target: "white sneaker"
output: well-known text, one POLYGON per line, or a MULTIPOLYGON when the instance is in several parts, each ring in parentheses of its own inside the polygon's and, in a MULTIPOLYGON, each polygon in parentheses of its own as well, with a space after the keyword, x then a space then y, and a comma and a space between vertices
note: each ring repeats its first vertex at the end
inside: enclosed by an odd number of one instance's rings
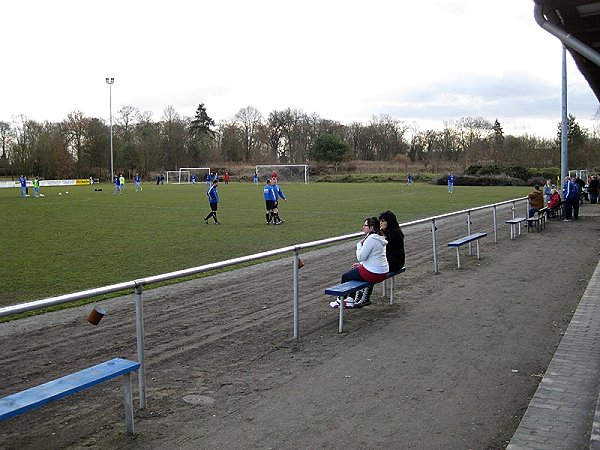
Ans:
POLYGON ((343 297, 338 296, 336 301, 334 301, 330 302, 330 307, 335 308, 339 308, 343 300, 344 308, 354 308, 355 304, 353 298, 349 297, 345 299, 341 298, 343 297))

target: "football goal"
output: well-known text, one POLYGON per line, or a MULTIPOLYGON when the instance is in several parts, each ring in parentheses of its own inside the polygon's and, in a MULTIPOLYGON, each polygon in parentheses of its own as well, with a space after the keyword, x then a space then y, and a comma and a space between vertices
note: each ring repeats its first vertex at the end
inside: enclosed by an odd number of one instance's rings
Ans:
MULTIPOLYGON (((196 178, 196 182, 199 183, 206 182, 206 174, 211 173, 211 169, 208 167, 184 167, 179 169, 181 173, 182 172, 189 171, 190 173, 190 177, 194 174, 196 178)), ((191 179, 187 181, 187 182, 191 182, 191 179)))
POLYGON ((192 182, 192 176, 195 175, 196 177, 196 182, 204 182, 206 178, 206 174, 210 172, 210 168, 202 167, 196 168, 180 168, 179 170, 167 171, 166 176, 165 182, 168 184, 184 184, 192 182))
POLYGON ((295 165, 291 164, 289 165, 257 165, 255 169, 260 181, 264 181, 271 176, 274 171, 277 175, 278 181, 289 182, 302 182, 307 185, 309 181, 309 174, 308 165, 295 165))

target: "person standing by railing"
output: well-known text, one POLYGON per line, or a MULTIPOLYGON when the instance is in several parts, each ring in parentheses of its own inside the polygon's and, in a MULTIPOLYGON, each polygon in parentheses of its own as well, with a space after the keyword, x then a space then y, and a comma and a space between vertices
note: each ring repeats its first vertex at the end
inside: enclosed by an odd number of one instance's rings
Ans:
POLYGON ((543 188, 544 199, 547 206, 548 202, 549 203, 552 193, 553 186, 552 185, 552 180, 548 179, 545 184, 543 188))
POLYGON ((565 204, 565 219, 562 221, 569 222, 573 219, 573 210, 575 202, 578 202, 578 190, 576 185, 571 180, 568 175, 564 180, 562 191, 565 204))

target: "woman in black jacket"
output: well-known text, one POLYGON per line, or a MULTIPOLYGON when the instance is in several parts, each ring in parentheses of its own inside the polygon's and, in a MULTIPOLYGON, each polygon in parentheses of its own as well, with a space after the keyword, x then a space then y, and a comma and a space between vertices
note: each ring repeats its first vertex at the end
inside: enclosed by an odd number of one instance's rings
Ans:
POLYGON ((390 269, 390 272, 396 272, 404 267, 405 263, 404 236, 394 213, 388 210, 380 214, 379 218, 381 234, 383 234, 388 242, 386 249, 386 255, 390 269))

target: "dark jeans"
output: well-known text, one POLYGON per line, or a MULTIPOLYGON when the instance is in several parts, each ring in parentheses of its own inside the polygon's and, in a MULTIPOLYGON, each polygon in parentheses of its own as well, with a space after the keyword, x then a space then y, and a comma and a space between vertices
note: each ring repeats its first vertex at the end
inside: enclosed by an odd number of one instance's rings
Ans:
POLYGON ((360 275, 358 267, 357 268, 351 269, 343 274, 341 280, 342 283, 353 280, 358 281, 366 281, 360 275))
POLYGON ((575 201, 571 199, 565 199, 564 203, 565 219, 567 220, 571 220, 573 216, 573 209, 575 201))
MULTIPOLYGON (((356 281, 366 281, 361 276, 358 268, 353 268, 355 269, 351 269, 343 274, 341 280, 342 283, 349 281, 355 280, 356 281)), ((352 294, 348 297, 355 298, 356 294, 352 294)))

